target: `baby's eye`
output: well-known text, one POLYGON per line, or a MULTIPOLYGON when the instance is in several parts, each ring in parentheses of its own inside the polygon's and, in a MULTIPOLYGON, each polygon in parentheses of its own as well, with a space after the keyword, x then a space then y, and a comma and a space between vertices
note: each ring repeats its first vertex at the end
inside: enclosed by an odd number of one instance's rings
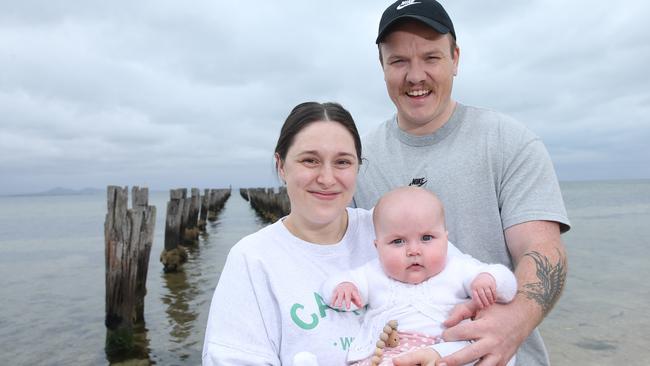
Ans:
POLYGON ((435 238, 431 235, 426 234, 428 235, 423 235, 422 237, 422 241, 430 241, 434 239, 435 238))
POLYGON ((395 239, 390 242, 390 244, 398 245, 398 246, 403 244, 406 242, 402 239, 398 239, 400 238, 396 239, 395 239))

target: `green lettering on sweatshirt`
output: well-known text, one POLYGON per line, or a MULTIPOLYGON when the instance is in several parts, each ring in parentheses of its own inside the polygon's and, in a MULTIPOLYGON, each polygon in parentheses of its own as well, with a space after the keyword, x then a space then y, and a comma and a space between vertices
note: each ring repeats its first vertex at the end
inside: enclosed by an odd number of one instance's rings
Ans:
POLYGON ((348 350, 351 344, 354 339, 354 337, 340 337, 340 344, 343 350, 346 351, 348 350))
POLYGON ((314 291, 314 296, 316 303, 318 306, 319 311, 321 318, 325 318, 326 314, 325 310, 330 308, 329 307, 324 301, 324 300, 319 293, 315 292, 314 291))
POLYGON ((308 330, 314 329, 318 324, 319 320, 317 315, 312 313, 311 316, 311 321, 312 322, 308 323, 302 320, 298 315, 298 310, 304 309, 304 306, 298 303, 297 303, 292 306, 290 314, 292 319, 296 325, 303 329, 308 330))

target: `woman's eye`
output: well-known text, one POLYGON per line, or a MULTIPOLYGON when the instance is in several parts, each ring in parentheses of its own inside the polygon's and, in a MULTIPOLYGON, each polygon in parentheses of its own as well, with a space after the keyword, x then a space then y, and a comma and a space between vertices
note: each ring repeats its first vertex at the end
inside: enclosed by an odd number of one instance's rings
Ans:
POLYGON ((318 163, 319 162, 315 159, 311 158, 304 158, 306 159, 302 159, 301 162, 302 163, 306 165, 314 165, 318 163))
POLYGON ((351 165, 352 164, 351 161, 347 160, 340 160, 336 162, 336 165, 340 167, 346 167, 351 165))
POLYGON ((423 235, 422 237, 422 241, 430 241, 434 239, 435 238, 431 235, 423 235))

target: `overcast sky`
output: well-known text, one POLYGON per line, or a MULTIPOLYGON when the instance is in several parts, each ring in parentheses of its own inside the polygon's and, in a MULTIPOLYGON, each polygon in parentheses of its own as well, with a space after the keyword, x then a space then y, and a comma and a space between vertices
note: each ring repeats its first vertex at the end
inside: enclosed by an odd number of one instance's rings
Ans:
MULTIPOLYGON (((288 1, 94 1, 0 0, 0 194, 32 192, 60 186, 71 188, 104 187, 109 184, 148 186, 153 189, 176 187, 270 186, 279 184, 273 173, 273 149, 282 123, 293 106, 303 101, 338 101, 351 111, 363 135, 395 112, 386 92, 374 42, 379 19, 389 1, 366 0, 288 1)), ((454 22, 461 51, 459 74, 455 81, 453 97, 463 103, 495 109, 518 118, 545 141, 561 180, 650 178, 650 4, 640 0, 606 1, 449 0, 443 2, 454 22)))

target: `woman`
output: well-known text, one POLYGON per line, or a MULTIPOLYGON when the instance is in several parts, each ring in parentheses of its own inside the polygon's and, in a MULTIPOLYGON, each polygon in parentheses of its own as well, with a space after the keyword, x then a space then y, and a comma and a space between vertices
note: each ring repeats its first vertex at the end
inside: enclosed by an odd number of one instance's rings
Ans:
POLYGON ((374 236, 370 212, 364 210, 347 208, 354 193, 356 177, 361 160, 361 142, 351 115, 337 103, 302 103, 294 108, 283 125, 275 151, 277 173, 286 184, 291 207, 290 215, 243 239, 231 249, 212 300, 203 353, 203 365, 291 365, 295 354, 304 351, 314 354, 321 365, 344 365, 348 345, 358 330, 360 314, 329 309, 318 293, 320 286, 330 274, 358 266, 376 256, 373 245, 374 236))
MULTIPOLYGON (((322 284, 330 275, 359 266, 377 256, 373 245, 374 235, 371 213, 367 210, 347 208, 354 193, 357 174, 361 160, 361 140, 351 115, 340 104, 307 102, 295 107, 284 123, 275 149, 276 171, 286 185, 291 207, 290 215, 244 238, 231 249, 212 300, 203 350, 203 365, 292 365, 294 356, 299 353, 315 355, 320 365, 345 365, 347 349, 360 327, 360 312, 339 312, 329 308, 318 293, 322 284)), ((396 365, 433 365, 434 353, 420 350, 394 361, 396 365)))

